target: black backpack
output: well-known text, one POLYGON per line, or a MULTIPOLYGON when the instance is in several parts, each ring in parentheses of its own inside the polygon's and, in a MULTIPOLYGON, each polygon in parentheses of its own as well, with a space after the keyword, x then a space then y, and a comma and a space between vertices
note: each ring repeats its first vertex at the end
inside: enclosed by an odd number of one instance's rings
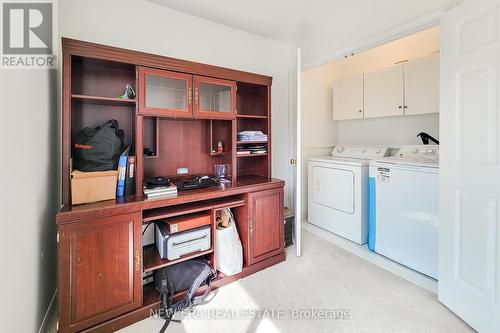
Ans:
POLYGON ((156 270, 154 276, 154 281, 156 289, 160 292, 160 313, 166 321, 159 333, 164 332, 170 323, 175 312, 184 310, 201 303, 208 297, 212 287, 212 282, 216 276, 216 272, 210 264, 206 260, 200 259, 192 259, 156 270), (177 292, 187 290, 186 296, 179 302, 172 304, 173 297, 177 292), (207 290, 201 296, 195 296, 198 289, 207 284, 207 290))
POLYGON ((77 134, 74 140, 72 149, 73 163, 73 168, 84 172, 99 171, 116 170, 119 158, 124 149, 124 131, 120 129, 117 120, 112 119, 108 121, 100 127, 94 128, 86 127, 77 134))

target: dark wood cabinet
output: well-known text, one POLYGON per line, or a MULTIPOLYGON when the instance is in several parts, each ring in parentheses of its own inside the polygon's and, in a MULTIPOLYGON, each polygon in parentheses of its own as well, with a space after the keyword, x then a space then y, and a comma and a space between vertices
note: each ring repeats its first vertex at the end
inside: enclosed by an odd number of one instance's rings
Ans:
POLYGON ((59 229, 58 257, 59 263, 59 332, 76 332, 127 312, 142 306, 142 258, 141 235, 141 213, 131 213, 82 221, 81 222, 61 225, 59 229))
MULTIPOLYGON (((56 216, 58 227, 58 332, 112 332, 143 319, 158 311, 159 295, 151 282, 142 287, 142 272, 147 272, 201 255, 215 264, 217 229, 212 225, 212 246, 209 250, 185 256, 174 262, 161 259, 154 245, 142 247, 142 224, 170 217, 201 212, 210 213, 214 224, 216 211, 231 207, 243 247, 244 265, 241 273, 229 276, 219 272, 212 286, 218 288, 285 260, 283 236, 283 181, 271 177, 271 95, 272 77, 162 56, 63 38, 62 101, 62 208, 56 216), (119 197, 113 200, 76 205, 71 204, 71 183, 70 170, 73 139, 84 127, 99 127, 109 119, 116 119, 123 130, 125 143, 135 154, 136 196, 119 197), (176 196, 147 200, 143 195, 142 180, 155 176, 165 176, 175 181, 198 175, 214 175, 214 166, 224 164, 231 181, 223 186, 189 191, 179 191, 176 196), (238 141, 240 131, 263 131, 269 139, 256 142, 238 141), (134 98, 120 98, 127 84, 133 87, 138 95, 134 98), (259 154, 241 153, 250 149, 267 150, 259 154)), ((180 291, 175 297, 183 297, 186 291, 180 291)))
POLYGON ((249 245, 247 248, 247 263, 250 265, 278 254, 284 250, 283 206, 284 208, 283 188, 279 188, 272 190, 250 193, 248 197, 248 239, 249 245))
POLYGON ((194 118, 217 119, 236 119, 236 82, 227 80, 198 76, 194 76, 194 118))
POLYGON ((192 91, 193 75, 143 67, 138 67, 139 89, 139 113, 146 115, 156 115, 180 118, 193 118, 192 103, 192 91))

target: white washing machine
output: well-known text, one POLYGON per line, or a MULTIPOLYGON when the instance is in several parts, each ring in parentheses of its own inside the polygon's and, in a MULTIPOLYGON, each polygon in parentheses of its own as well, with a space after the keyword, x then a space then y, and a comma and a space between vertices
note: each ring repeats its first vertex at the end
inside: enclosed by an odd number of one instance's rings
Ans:
POLYGON ((368 188, 369 162, 373 159, 388 155, 389 147, 382 147, 336 146, 332 152, 332 156, 310 158, 308 162, 308 222, 359 244, 366 244, 368 231, 368 188))
POLYGON ((415 146, 402 146, 397 155, 375 160, 370 165, 370 198, 369 235, 368 246, 371 250, 383 255, 417 271, 434 278, 438 279, 438 211, 439 145, 417 145, 415 146))

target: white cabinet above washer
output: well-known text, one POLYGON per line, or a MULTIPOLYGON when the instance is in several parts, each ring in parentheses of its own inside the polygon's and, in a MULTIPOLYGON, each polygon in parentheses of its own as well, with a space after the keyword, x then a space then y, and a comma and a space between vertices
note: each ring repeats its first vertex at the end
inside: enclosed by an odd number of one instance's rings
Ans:
POLYGON ((439 54, 434 54, 428 57, 412 60, 374 71, 364 73, 362 79, 361 74, 345 79, 338 80, 333 83, 333 120, 341 120, 422 114, 439 113, 439 54))
POLYGON ((404 79, 405 101, 405 115, 410 115, 434 113, 439 113, 439 72, 440 66, 439 59, 439 55, 436 54, 429 57, 410 61, 404 64, 404 79))
POLYGON ((404 97, 403 94, 403 64, 399 64, 372 72, 365 73, 365 85, 364 89, 365 107, 364 117, 368 118, 390 116, 395 116, 403 114, 404 97))
POLYGON ((356 119, 363 119, 363 73, 355 76, 348 78, 338 80, 333 83, 333 120, 356 119))

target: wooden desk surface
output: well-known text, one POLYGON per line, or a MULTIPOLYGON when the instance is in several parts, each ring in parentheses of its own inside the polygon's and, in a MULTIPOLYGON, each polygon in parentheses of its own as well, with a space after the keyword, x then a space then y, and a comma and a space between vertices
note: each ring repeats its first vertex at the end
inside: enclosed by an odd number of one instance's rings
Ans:
POLYGON ((238 181, 234 184, 230 183, 223 188, 219 187, 183 191, 179 191, 176 197, 148 199, 144 196, 133 196, 121 197, 114 200, 110 200, 93 203, 77 205, 64 205, 56 216, 56 223, 58 224, 87 219, 145 210, 187 203, 218 198, 241 194, 284 186, 285 182, 282 180, 273 178, 271 179, 255 176, 249 176, 247 177, 239 177, 238 181))

